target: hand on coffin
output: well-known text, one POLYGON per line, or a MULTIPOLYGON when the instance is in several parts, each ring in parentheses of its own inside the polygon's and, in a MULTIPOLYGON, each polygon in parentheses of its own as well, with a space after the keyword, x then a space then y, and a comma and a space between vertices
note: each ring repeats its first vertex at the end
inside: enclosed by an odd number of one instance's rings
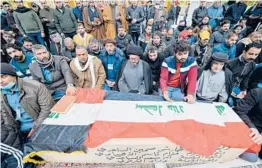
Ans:
POLYGON ((35 129, 30 129, 32 130, 28 133, 27 137, 31 137, 34 133, 35 131, 35 129))
POLYGON ((189 94, 188 95, 184 97, 184 100, 190 104, 194 104, 195 102, 195 97, 193 95, 189 94))
POLYGON ((164 91, 163 94, 164 99, 169 102, 173 102, 174 101, 170 99, 168 95, 168 91, 164 91))
POLYGON ((75 87, 68 87, 66 91, 66 94, 69 95, 74 96, 76 94, 77 90, 75 87))

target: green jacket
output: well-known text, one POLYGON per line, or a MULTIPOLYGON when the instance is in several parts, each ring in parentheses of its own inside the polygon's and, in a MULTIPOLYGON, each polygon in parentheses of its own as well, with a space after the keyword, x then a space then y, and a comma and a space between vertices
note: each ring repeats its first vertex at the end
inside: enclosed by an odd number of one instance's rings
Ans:
POLYGON ((18 8, 13 12, 13 16, 17 25, 17 26, 19 30, 22 35, 25 35, 29 33, 33 33, 44 32, 43 26, 37 14, 32 10, 24 7, 25 8, 18 8))
POLYGON ((77 21, 74 15, 72 10, 68 8, 63 7, 61 12, 57 9, 55 10, 54 15, 55 22, 56 28, 59 33, 71 33, 76 32, 77 21))
MULTIPOLYGON (((42 84, 36 81, 27 79, 18 78, 18 86, 20 93, 20 101, 19 101, 21 105, 28 114, 33 118, 34 122, 34 124, 33 129, 37 129, 43 121, 47 118, 50 113, 50 111, 54 104, 54 102, 51 96, 46 87, 42 84)), ((15 123, 16 123, 15 119, 13 115, 13 112, 9 105, 7 101, 7 99, 3 93, 1 93, 1 122, 6 120, 6 125, 11 125, 15 123), (12 120, 10 120, 11 117, 12 120), (8 118, 9 115, 9 119, 8 118)))

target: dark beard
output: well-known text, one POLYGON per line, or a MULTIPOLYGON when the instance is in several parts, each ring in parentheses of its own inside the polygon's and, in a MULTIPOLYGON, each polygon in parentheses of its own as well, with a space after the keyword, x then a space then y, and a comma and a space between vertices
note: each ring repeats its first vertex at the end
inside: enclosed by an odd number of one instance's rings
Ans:
POLYGON ((15 60, 20 62, 24 60, 24 58, 23 60, 24 56, 15 56, 14 58, 15 60))

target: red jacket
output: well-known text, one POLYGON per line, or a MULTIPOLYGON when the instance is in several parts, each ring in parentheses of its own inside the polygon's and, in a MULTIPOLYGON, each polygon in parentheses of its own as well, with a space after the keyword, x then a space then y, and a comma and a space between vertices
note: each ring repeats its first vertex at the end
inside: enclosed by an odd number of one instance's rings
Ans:
MULTIPOLYGON (((188 94, 195 95, 196 90, 197 74, 197 64, 194 58, 189 56, 185 63, 182 64, 180 68, 180 84, 182 92, 186 94, 187 95, 188 94)), ((166 91, 168 86, 168 82, 171 77, 175 74, 176 70, 176 61, 175 56, 171 56, 167 58, 166 58, 163 63, 161 68, 160 81, 160 87, 162 91, 166 91)))

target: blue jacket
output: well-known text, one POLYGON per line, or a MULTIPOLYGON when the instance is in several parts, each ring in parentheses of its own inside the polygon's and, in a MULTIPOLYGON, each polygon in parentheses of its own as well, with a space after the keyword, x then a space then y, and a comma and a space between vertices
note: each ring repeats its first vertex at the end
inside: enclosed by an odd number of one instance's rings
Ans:
POLYGON ((215 46, 219 44, 223 43, 223 42, 226 37, 228 33, 229 32, 223 32, 220 28, 220 30, 213 32, 212 36, 211 34, 210 44, 211 46, 215 46))
POLYGON ((83 17, 82 12, 83 14, 83 8, 78 9, 80 8, 76 7, 74 7, 76 8, 73 8, 73 12, 77 20, 77 21, 81 21, 82 22, 83 21, 83 17))
POLYGON ((243 15, 247 7, 247 5, 243 3, 236 3, 231 5, 230 5, 225 14, 225 19, 232 21, 230 22, 234 24, 238 22, 243 15))
POLYGON ((209 23, 212 29, 213 29, 219 25, 220 21, 224 18, 223 13, 223 9, 222 7, 216 8, 213 6, 212 6, 208 8, 208 15, 210 18, 210 19, 209 23), (217 17, 222 17, 222 18, 218 20, 219 19, 214 19, 217 17))
POLYGON ((24 55, 29 55, 33 57, 34 56, 32 51, 25 49, 27 48, 22 47, 22 51, 24 55))
MULTIPOLYGON (((117 74, 119 73, 121 66, 121 65, 125 58, 125 56, 121 50, 117 48, 115 50, 114 58, 115 57, 113 65, 112 69, 113 67, 113 74, 109 75, 112 76, 114 76, 115 79, 109 79, 112 80, 116 80, 117 74)), ((104 51, 99 55, 99 59, 103 62, 102 63, 105 69, 106 75, 106 79, 108 79, 108 57, 112 57, 114 56, 109 56, 107 52, 105 51, 104 51)))
POLYGON ((212 53, 217 52, 222 52, 228 54, 229 60, 234 59, 236 56, 236 47, 235 43, 232 47, 230 47, 224 42, 220 44, 219 44, 213 48, 212 53))
POLYGON ((17 62, 15 59, 12 59, 10 62, 10 63, 14 68, 18 77, 22 78, 27 77, 31 77, 31 73, 29 69, 29 65, 34 62, 35 62, 35 58, 33 56, 29 55, 24 55, 26 56, 24 62, 22 63, 17 62))
POLYGON ((251 7, 245 12, 244 17, 247 18, 251 15, 257 16, 261 16, 262 12, 262 7, 260 6, 254 5, 251 7))
POLYGON ((2 90, 5 95, 6 95, 8 103, 13 110, 14 110, 16 118, 16 120, 20 121, 20 130, 24 132, 28 132, 32 129, 34 122, 32 118, 24 109, 21 105, 19 101, 20 99, 20 94, 19 89, 17 85, 17 83, 14 88, 14 90, 2 90))

